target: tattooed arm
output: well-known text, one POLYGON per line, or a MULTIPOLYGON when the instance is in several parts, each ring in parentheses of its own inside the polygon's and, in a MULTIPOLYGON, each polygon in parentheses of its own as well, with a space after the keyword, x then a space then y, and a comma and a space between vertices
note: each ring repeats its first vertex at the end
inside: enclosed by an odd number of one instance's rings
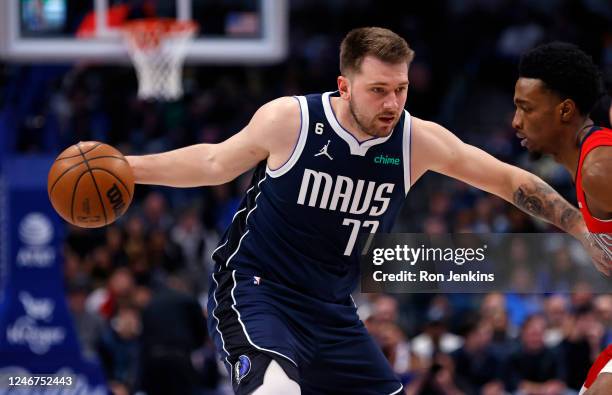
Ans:
POLYGON ((582 216, 578 210, 559 195, 555 190, 542 180, 533 174, 528 173, 526 174, 513 174, 514 184, 516 188, 513 194, 512 203, 525 212, 555 225, 561 229, 577 237, 587 232, 582 216))
MULTIPOLYGON (((610 276, 610 269, 612 264, 609 253, 599 245, 589 232, 579 211, 562 198, 550 186, 540 179, 532 174, 528 173, 532 180, 530 181, 519 181, 519 186, 515 191, 513 197, 513 203, 527 213, 543 219, 558 226, 560 228, 571 234, 580 241, 585 249, 589 254, 597 270, 606 275, 610 276)), ((524 176, 519 176, 520 180, 524 176)))

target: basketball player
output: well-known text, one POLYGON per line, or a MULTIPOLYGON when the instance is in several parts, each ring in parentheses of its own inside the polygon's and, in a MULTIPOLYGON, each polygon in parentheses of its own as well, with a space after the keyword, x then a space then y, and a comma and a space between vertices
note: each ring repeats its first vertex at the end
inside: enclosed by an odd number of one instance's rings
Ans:
POLYGON ((538 177, 497 160, 477 148, 464 143, 440 125, 413 117, 404 109, 408 88, 408 67, 414 54, 405 41, 393 32, 380 28, 362 28, 351 31, 341 43, 338 92, 279 98, 262 106, 243 130, 222 143, 196 145, 156 155, 128 157, 138 183, 188 187, 226 183, 255 166, 253 182, 213 256, 216 266, 209 295, 209 330, 230 373, 236 394, 272 395, 317 394, 352 395, 399 394, 403 389, 381 352, 359 320, 350 295, 358 279, 358 259, 354 245, 359 232, 389 232, 410 187, 428 170, 445 174, 502 197, 527 212, 579 237, 586 229, 580 213, 538 177))
MULTIPOLYGON (((535 154, 549 154, 569 171, 575 184, 578 204, 590 234, 590 241, 598 246, 609 259, 612 255, 612 130, 596 126, 588 116, 601 94, 602 83, 600 74, 590 57, 574 45, 557 42, 537 47, 522 56, 519 68, 519 78, 515 86, 514 100, 516 108, 513 124, 522 145, 535 154)), ((581 393, 591 387, 586 393, 590 395, 612 394, 612 346, 609 346, 599 357, 591 369, 581 393)))

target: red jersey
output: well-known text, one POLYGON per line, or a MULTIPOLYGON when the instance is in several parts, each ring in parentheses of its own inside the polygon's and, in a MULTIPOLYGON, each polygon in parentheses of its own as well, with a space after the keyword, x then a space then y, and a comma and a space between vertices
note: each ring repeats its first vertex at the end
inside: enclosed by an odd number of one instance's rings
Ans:
POLYGON ((612 130, 599 127, 592 127, 582 142, 579 161, 576 176, 576 191, 578 204, 588 230, 591 241, 595 243, 604 251, 608 258, 612 259, 612 219, 600 219, 593 216, 590 212, 587 205, 585 195, 582 188, 582 176, 581 176, 583 164, 586 157, 593 149, 603 146, 612 146, 612 130))
POLYGON ((610 345, 603 351, 602 351, 596 360, 593 364, 588 373, 587 378, 580 392, 582 394, 593 384, 601 372, 612 373, 611 370, 612 366, 609 365, 612 358, 612 345, 610 345))
POLYGON ((584 160, 589 153, 594 149, 601 146, 612 146, 612 130, 599 127, 593 127, 588 133, 582 143, 581 148, 579 161, 576 176, 576 190, 578 205, 588 229, 591 233, 607 233, 612 234, 612 219, 604 220, 593 217, 588 208, 582 186, 582 178, 581 173, 584 160))

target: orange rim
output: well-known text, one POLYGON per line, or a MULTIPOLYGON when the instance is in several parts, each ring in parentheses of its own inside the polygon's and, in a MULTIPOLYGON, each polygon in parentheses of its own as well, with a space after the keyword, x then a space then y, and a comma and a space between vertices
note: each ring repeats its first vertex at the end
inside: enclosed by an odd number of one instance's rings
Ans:
POLYGON ((125 23, 121 26, 121 30, 130 38, 133 44, 140 48, 149 48, 158 46, 165 37, 172 36, 191 35, 197 31, 198 25, 192 21, 180 21, 169 18, 148 18, 146 19, 132 20, 125 23))

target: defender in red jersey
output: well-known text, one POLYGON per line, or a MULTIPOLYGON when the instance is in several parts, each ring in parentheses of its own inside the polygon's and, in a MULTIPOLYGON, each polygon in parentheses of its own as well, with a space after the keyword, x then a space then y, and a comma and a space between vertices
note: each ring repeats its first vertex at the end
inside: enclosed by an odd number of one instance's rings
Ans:
POLYGON ((601 250, 601 255, 596 264, 599 271, 609 274, 609 264, 612 251, 612 130, 595 126, 589 116, 591 110, 602 94, 602 82, 600 73, 589 56, 572 44, 556 42, 537 47, 522 56, 519 68, 519 78, 516 83, 514 99, 516 110, 512 123, 523 146, 536 155, 549 154, 569 171, 575 183, 579 205, 590 234, 592 243, 601 250))
MULTIPOLYGON (((594 125, 589 115, 596 102, 602 95, 602 85, 601 75, 591 58, 574 45, 556 42, 537 47, 522 56, 519 68, 519 78, 515 86, 514 102, 517 109, 512 123, 522 144, 534 155, 549 154, 569 171, 575 183, 578 204, 589 232, 587 237, 592 249, 600 249, 600 256, 595 261, 597 269, 608 275, 612 258, 612 130, 594 125)), ((580 394, 591 395, 612 395, 612 345, 600 354, 590 371, 580 394)))

